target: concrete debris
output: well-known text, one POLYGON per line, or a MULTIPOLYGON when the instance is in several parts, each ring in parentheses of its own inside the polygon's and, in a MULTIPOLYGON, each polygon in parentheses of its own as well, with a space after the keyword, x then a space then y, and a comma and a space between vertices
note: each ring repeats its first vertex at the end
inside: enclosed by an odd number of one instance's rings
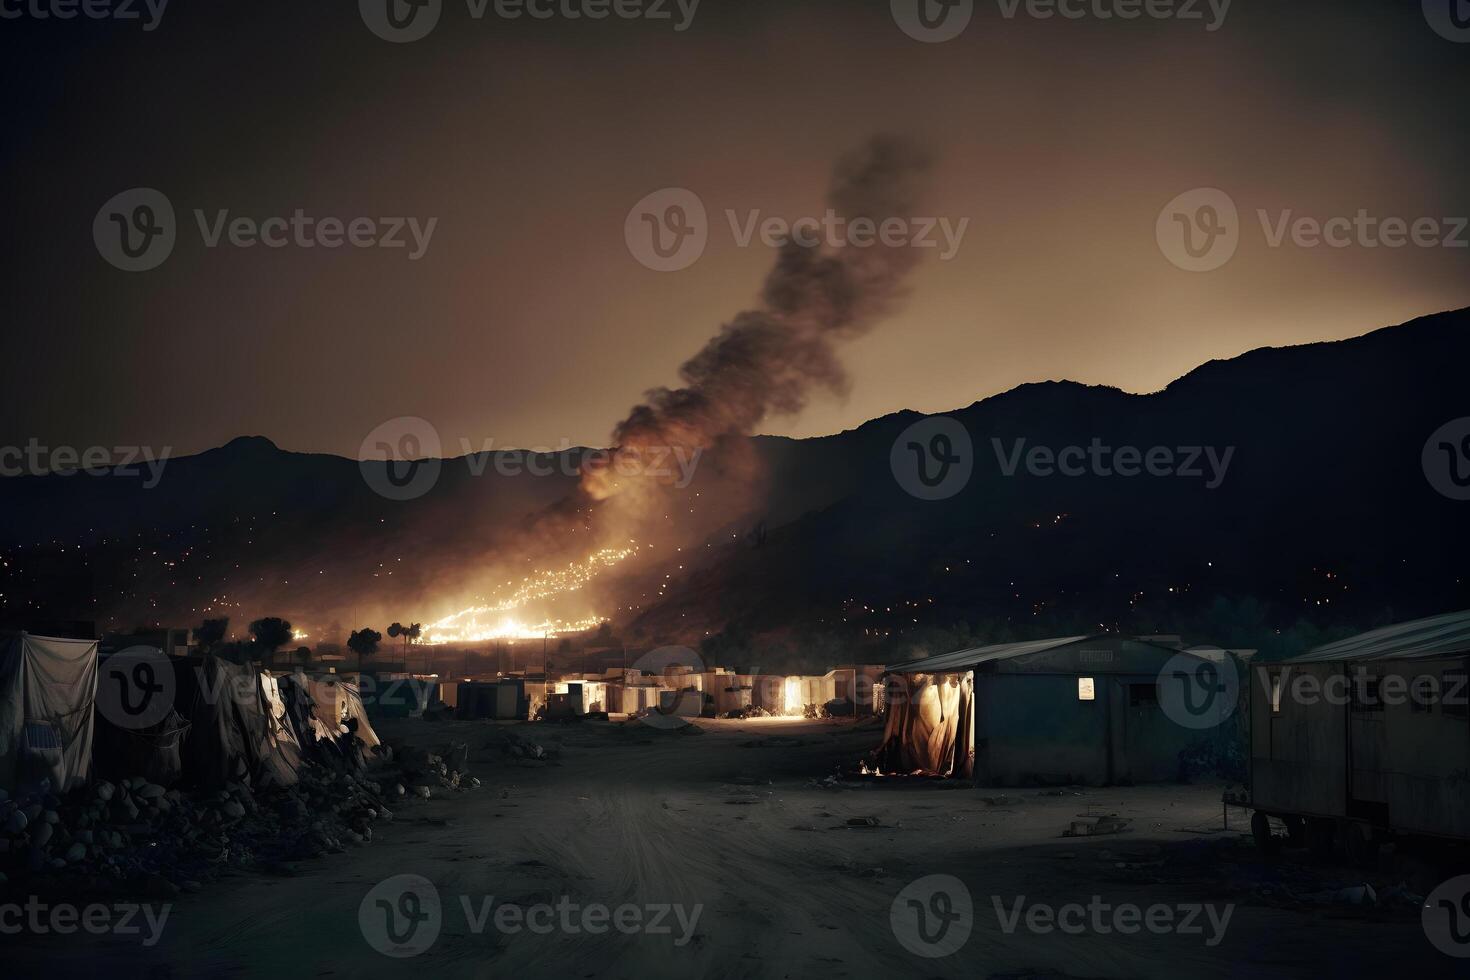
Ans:
POLYGON ((1121 833, 1125 831, 1131 819, 1113 816, 1104 816, 1095 818, 1076 820, 1072 821, 1069 828, 1063 832, 1062 837, 1069 837, 1094 836, 1121 833))
POLYGON ((0 882, 35 889, 82 881, 91 891, 166 897, 198 889, 230 868, 294 873, 295 862, 370 843, 375 822, 393 820, 392 809, 410 797, 420 800, 481 785, 464 771, 469 749, 461 744, 441 753, 385 752, 374 769, 334 768, 316 763, 302 764, 294 787, 252 786, 242 781, 228 782, 223 789, 193 792, 166 788, 141 777, 99 781, 58 798, 44 782, 37 792, 18 797, 0 795, 0 882))

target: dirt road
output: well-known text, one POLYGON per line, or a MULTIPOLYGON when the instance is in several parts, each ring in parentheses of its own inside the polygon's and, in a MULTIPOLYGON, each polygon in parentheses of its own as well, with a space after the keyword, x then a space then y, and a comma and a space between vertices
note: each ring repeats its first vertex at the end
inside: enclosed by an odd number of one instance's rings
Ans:
POLYGON ((1245 977, 1361 976, 1413 969, 1423 976, 1450 975, 1457 963, 1429 946, 1414 909, 1368 910, 1277 899, 1279 885, 1300 893, 1303 881, 1351 882, 1351 871, 1262 864, 1241 838, 1244 817, 1222 832, 1218 786, 1001 791, 893 779, 837 788, 819 779, 874 745, 876 730, 843 723, 699 721, 700 735, 655 731, 640 723, 516 727, 555 751, 555 763, 512 760, 498 746, 504 730, 489 723, 402 723, 384 732, 428 744, 465 741, 482 789, 402 808, 371 845, 300 866, 292 876, 233 876, 176 901, 153 946, 134 936, 0 936, 15 976, 82 976, 104 956, 133 975, 224 977, 792 977, 1245 977), (1061 838, 1069 822, 1106 814, 1130 820, 1124 834, 1061 838), (1127 917, 1134 908, 1156 916, 1153 929, 1127 917), (952 955, 930 959, 929 954, 965 938, 952 955))

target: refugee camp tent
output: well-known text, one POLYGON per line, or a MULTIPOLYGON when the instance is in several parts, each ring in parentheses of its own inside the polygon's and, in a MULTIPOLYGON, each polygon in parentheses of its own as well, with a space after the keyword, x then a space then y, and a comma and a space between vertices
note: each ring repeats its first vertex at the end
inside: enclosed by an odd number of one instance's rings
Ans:
POLYGON ((53 791, 66 791, 85 784, 91 777, 94 709, 97 678, 97 641, 38 636, 22 633, 0 633, 0 787, 12 792, 23 786, 34 786, 48 778, 53 791))
POLYGON ((1350 851, 1369 851, 1387 832, 1470 839, 1470 796, 1463 785, 1470 768, 1470 611, 1460 611, 1377 629, 1273 663, 1253 665, 1250 719, 1251 801, 1258 815, 1281 817, 1312 846, 1329 849, 1334 839, 1344 840, 1350 851))
POLYGON ((214 788, 232 780, 287 787, 297 782, 301 750, 290 727, 280 722, 262 684, 263 674, 253 665, 238 665, 213 655, 170 659, 175 674, 175 708, 191 727, 183 743, 183 770, 187 781, 214 788))
POLYGON ((334 737, 343 733, 343 726, 349 726, 349 722, 355 722, 355 734, 362 739, 368 750, 378 746, 380 742, 370 722, 361 697, 359 686, 346 680, 339 675, 329 674, 306 678, 316 717, 331 730, 334 737))
POLYGON ((882 772, 968 777, 989 785, 1072 784, 1100 785, 1179 778, 1184 752, 1217 751, 1233 732, 1225 723, 1236 712, 1234 666, 1217 665, 1163 644, 1113 634, 1055 638, 971 648, 888 667, 888 721, 874 760, 882 772), (1200 667, 1213 678, 1231 672, 1231 694, 1227 699, 1190 695, 1189 703, 1204 704, 1214 713, 1197 726, 1180 725, 1161 704, 1161 676, 1169 664, 1182 664, 1190 670, 1170 670, 1169 679, 1183 676, 1182 684, 1196 684, 1191 673, 1200 667))

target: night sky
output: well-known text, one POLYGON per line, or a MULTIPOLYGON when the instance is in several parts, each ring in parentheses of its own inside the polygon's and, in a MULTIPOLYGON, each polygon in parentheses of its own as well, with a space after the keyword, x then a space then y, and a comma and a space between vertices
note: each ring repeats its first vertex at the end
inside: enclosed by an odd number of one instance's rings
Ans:
POLYGON ((926 216, 970 223, 954 258, 926 255, 905 306, 842 352, 853 383, 848 399, 819 398, 798 418, 767 418, 760 430, 797 436, 834 432, 896 409, 947 410, 1029 381, 1061 378, 1151 392, 1202 362, 1258 347, 1335 339, 1470 303, 1470 248, 1271 245, 1256 213, 1439 220, 1470 214, 1465 168, 1470 140, 1470 46, 1436 34, 1418 3, 1237 1, 1214 31, 1206 3, 1200 20, 1037 19, 981 1, 967 30, 948 43, 920 43, 899 30, 886 0, 703 0, 686 30, 673 3, 670 20, 473 19, 463 0, 447 0, 437 28, 415 43, 389 44, 366 28, 355 0, 174 1, 151 32, 137 21, 0 18, 5 118, 0 157, 5 273, 3 443, 168 447, 177 456, 257 433, 288 449, 356 456, 368 432, 392 416, 420 415, 437 427, 446 448, 601 444, 647 388, 676 382, 679 365, 754 297, 773 257, 766 245, 738 246, 724 214, 820 215, 832 161, 876 132, 909 133, 937 155, 926 216), (421 258, 409 248, 206 247, 193 211, 263 220, 301 210, 310 218, 411 217, 435 229, 421 258), (624 241, 624 220, 641 197, 668 186, 694 190, 710 213, 709 247, 689 269, 658 273, 637 262, 624 241), (1187 272, 1168 261, 1156 240, 1156 221, 1171 198, 1195 188, 1221 188, 1240 209, 1239 251, 1214 272, 1187 272), (103 260, 92 223, 108 198, 135 186, 160 189, 177 212, 177 245, 158 269, 129 274, 103 260))

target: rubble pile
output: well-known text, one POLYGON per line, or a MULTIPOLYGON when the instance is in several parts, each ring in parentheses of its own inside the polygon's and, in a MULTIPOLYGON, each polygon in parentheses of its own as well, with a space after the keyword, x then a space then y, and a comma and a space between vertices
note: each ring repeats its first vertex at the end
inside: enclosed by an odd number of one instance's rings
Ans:
POLYGON ((291 862, 325 856, 372 842, 375 825, 394 819, 393 809, 411 800, 428 800, 435 790, 450 792, 479 787, 479 780, 464 773, 462 762, 452 769, 443 755, 407 750, 400 756, 389 752, 375 769, 338 770, 315 764, 302 765, 294 786, 251 787, 246 781, 230 781, 218 790, 186 791, 166 788, 141 776, 117 781, 102 780, 59 797, 45 784, 35 793, 13 798, 0 789, 0 888, 23 879, 71 880, 93 888, 165 898, 196 889, 228 868, 291 871, 291 862))

